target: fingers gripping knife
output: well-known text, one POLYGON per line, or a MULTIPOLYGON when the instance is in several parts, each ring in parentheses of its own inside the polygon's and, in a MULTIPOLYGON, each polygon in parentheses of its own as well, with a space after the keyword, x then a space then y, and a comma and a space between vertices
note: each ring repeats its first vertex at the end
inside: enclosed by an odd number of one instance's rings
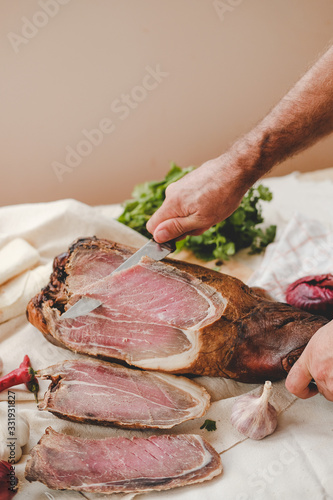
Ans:
MULTIPOLYGON (((175 241, 171 240, 168 242, 160 244, 151 239, 142 247, 124 262, 109 275, 110 276, 120 271, 131 267, 139 263, 143 256, 147 256, 154 260, 158 261, 164 258, 176 249, 175 241)), ((77 317, 85 315, 102 305, 102 301, 88 297, 83 297, 71 307, 61 315, 61 319, 73 319, 77 317)))

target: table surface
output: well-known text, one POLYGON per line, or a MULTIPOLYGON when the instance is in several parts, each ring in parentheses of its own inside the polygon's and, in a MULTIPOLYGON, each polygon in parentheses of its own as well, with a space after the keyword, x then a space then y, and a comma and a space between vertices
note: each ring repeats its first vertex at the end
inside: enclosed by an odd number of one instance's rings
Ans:
MULTIPOLYGON (((234 434, 229 421, 232 402, 238 395, 256 387, 227 380, 204 377, 197 380, 214 395, 210 414, 219 422, 217 434, 200 431, 214 446, 219 446, 224 468, 223 474, 209 483, 162 492, 146 494, 147 500, 168 498, 197 500, 225 499, 230 500, 275 499, 333 498, 333 453, 333 417, 332 404, 319 395, 309 400, 287 401, 283 385, 277 386, 279 402, 285 410, 280 413, 277 432, 258 443, 234 434)), ((43 264, 62 251, 79 235, 95 234, 139 246, 143 240, 140 236, 124 229, 107 219, 115 207, 90 207, 70 201, 21 207, 5 207, 0 210, 0 225, 2 229, 0 244, 17 236, 25 238, 39 250, 43 264)), ((56 430, 96 437, 115 435, 136 435, 127 431, 71 423, 61 420, 46 412, 38 412, 35 405, 25 391, 17 389, 17 409, 29 420, 31 428, 30 441, 24 449, 24 455, 15 468, 22 483, 21 489, 16 498, 20 500, 51 498, 55 499, 100 498, 104 496, 50 490, 40 483, 29 484, 22 479, 29 450, 39 439, 48 425, 52 425, 56 430)), ((45 367, 72 354, 48 343, 37 330, 25 321, 25 316, 21 315, 0 325, 1 356, 5 361, 4 372, 9 371, 15 367, 24 353, 28 352, 34 364, 43 359, 45 367)), ((277 197, 276 202, 280 216, 287 220, 289 207, 286 199, 282 210, 280 193, 287 193, 290 185, 297 186, 295 195, 290 195, 290 204, 294 196, 301 201, 303 188, 306 182, 305 202, 299 202, 305 211, 309 189, 314 191, 313 203, 320 203, 320 195, 323 191, 333 194, 333 168, 322 171, 267 180, 277 197)), ((262 256, 250 257, 244 253, 225 264, 222 270, 245 281, 260 264, 262 256)), ((212 268, 216 262, 202 263, 188 253, 177 256, 212 268)), ((176 432, 189 432, 198 431, 198 425, 192 423, 179 428, 176 432)), ((273 219, 276 215, 273 209, 268 214, 273 219)))

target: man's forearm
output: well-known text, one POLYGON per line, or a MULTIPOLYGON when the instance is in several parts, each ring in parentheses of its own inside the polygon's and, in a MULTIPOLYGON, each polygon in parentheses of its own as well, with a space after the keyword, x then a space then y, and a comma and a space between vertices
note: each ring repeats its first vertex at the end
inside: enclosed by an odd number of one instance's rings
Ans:
POLYGON ((250 132, 237 141, 231 148, 228 153, 237 164, 244 182, 248 187, 277 164, 289 157, 311 145, 321 138, 333 131, 333 45, 296 84, 288 93, 258 125, 250 132))
POLYGON ((189 234, 199 235, 213 225, 229 217, 238 206, 247 190, 263 175, 275 165, 288 157, 309 146, 333 130, 333 45, 258 125, 250 132, 235 142, 230 149, 219 157, 208 161, 185 177, 167 187, 165 200, 160 208, 153 215, 147 224, 147 228, 154 236, 155 240, 160 243, 189 234))

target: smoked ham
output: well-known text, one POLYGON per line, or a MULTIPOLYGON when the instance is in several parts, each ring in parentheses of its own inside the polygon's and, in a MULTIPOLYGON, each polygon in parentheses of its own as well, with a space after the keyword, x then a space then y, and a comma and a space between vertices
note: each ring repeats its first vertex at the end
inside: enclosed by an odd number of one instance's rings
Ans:
POLYGON ((93 493, 111 494, 117 492, 141 492, 153 490, 164 490, 180 486, 202 482, 211 479, 222 472, 222 466, 219 454, 201 436, 188 434, 153 436, 149 438, 134 438, 114 437, 102 439, 86 439, 58 433, 49 426, 39 442, 30 452, 31 456, 26 466, 25 474, 28 482, 39 481, 53 489, 65 489, 93 493))
POLYGON ((144 257, 138 265, 110 276, 108 275, 136 250, 104 239, 87 238, 77 240, 66 253, 56 258, 49 285, 30 301, 27 310, 28 319, 54 344, 82 353, 110 360, 122 360, 131 365, 146 369, 175 373, 186 373, 226 377, 245 382, 261 382, 283 378, 300 355, 313 334, 329 320, 306 313, 286 304, 268 300, 252 290, 239 280, 203 267, 171 259, 156 262, 144 257), (104 304, 87 315, 72 319, 61 320, 61 314, 83 296, 99 298, 104 304))
POLYGON ((187 420, 200 417, 205 413, 209 405, 210 397, 205 389, 185 377, 128 368, 112 363, 91 359, 82 359, 62 362, 37 372, 37 376, 46 379, 51 379, 51 383, 42 402, 37 406, 42 410, 47 410, 59 417, 81 422, 106 425, 115 425, 127 428, 170 428, 187 420))

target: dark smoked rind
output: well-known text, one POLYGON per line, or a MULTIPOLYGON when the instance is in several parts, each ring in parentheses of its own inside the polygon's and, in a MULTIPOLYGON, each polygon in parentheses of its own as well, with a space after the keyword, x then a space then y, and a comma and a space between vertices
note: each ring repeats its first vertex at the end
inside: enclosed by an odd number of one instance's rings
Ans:
MULTIPOLYGON (((305 312, 283 303, 275 302, 262 297, 236 278, 197 265, 170 259, 163 259, 164 263, 192 275, 221 293, 228 303, 220 319, 199 331, 202 346, 196 358, 191 364, 176 370, 170 366, 169 372, 226 377, 244 382, 259 383, 269 380, 277 380, 285 377, 293 364, 300 355, 313 334, 322 326, 329 322, 326 318, 305 312)), ((49 285, 28 303, 27 318, 52 342, 63 347, 68 347, 56 341, 51 335, 43 314, 43 307, 62 308, 71 295, 66 287, 67 273, 74 255, 82 249, 91 251, 118 252, 129 257, 136 249, 94 237, 80 239, 73 243, 68 252, 55 259, 54 268, 49 285)), ((105 359, 115 359, 99 356, 105 359)))

